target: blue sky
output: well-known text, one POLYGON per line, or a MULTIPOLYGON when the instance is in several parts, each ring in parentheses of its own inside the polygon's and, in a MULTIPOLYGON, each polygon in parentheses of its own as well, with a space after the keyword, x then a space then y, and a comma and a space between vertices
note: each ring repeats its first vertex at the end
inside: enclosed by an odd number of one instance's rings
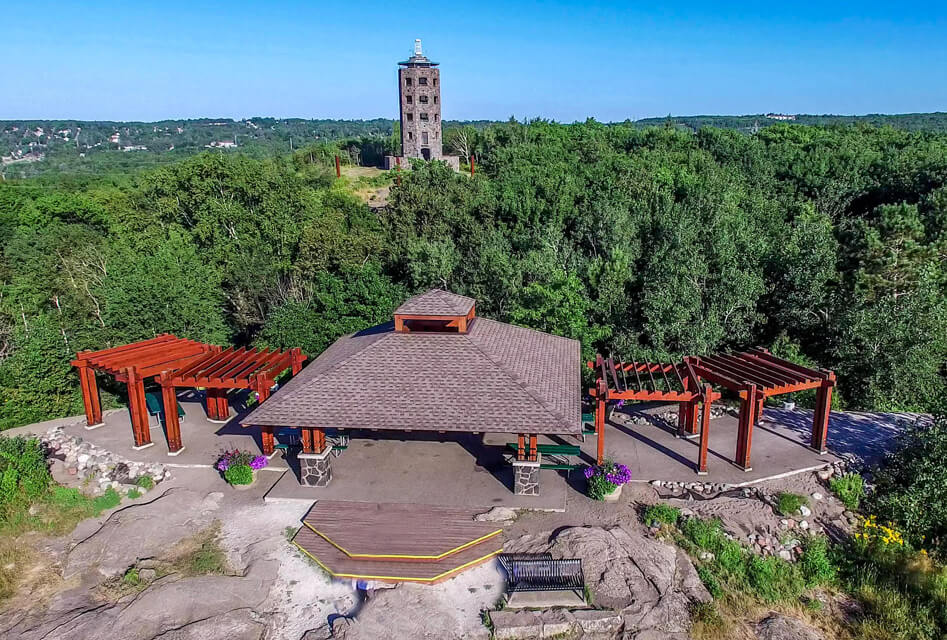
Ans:
POLYGON ((227 2, 50 2, 4 0, 0 25, 0 119, 45 118, 152 120, 166 118, 259 116, 333 118, 396 117, 397 109, 396 61, 406 58, 416 37, 423 38, 425 53, 441 64, 444 119, 492 119, 544 117, 568 122, 592 117, 606 121, 668 115, 780 112, 845 114, 947 111, 947 2, 716 2, 448 2, 227 2))

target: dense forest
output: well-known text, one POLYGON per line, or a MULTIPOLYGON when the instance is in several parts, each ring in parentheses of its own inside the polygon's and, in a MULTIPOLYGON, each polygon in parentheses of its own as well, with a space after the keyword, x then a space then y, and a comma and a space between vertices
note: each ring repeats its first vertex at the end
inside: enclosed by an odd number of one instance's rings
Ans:
POLYGON ((477 156, 477 175, 454 172, 441 163, 417 163, 390 192, 387 207, 372 212, 356 195, 350 178, 336 179, 330 161, 339 148, 325 142, 284 154, 203 153, 139 172, 57 176, 0 182, 0 428, 81 412, 78 384, 68 360, 79 349, 104 347, 167 332, 212 342, 301 347, 313 356, 341 335, 384 320, 406 295, 435 285, 475 297, 482 315, 581 339, 586 356, 599 351, 639 359, 669 358, 761 343, 797 361, 833 368, 840 376, 838 402, 848 408, 932 411, 944 406, 947 349, 947 134, 872 127, 775 125, 751 134, 705 126, 695 132, 672 126, 531 123, 469 127, 464 141, 477 156))

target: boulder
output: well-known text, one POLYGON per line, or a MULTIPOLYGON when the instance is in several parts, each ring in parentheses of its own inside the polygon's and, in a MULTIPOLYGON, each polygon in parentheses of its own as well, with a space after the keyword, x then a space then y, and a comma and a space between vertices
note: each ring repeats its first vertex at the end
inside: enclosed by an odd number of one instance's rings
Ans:
POLYGON ((711 599, 687 555, 676 547, 648 537, 634 527, 566 527, 554 535, 529 535, 508 542, 505 548, 508 552, 549 552, 556 558, 581 558, 586 581, 597 607, 620 610, 625 632, 632 634, 651 629, 659 633, 670 634, 688 631, 690 618, 689 610, 694 602, 707 602, 711 599))
POLYGON ((473 519, 476 521, 487 522, 506 522, 514 520, 517 516, 516 510, 506 507, 498 506, 490 509, 489 511, 475 515, 473 519))
POLYGON ((824 636, 815 629, 800 620, 775 613, 772 613, 757 624, 755 629, 757 640, 824 640, 824 636))

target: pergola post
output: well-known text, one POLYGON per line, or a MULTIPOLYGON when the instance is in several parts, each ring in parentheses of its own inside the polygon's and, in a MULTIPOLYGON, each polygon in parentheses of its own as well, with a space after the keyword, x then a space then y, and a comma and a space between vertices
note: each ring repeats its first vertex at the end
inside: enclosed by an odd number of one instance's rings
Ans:
POLYGON ((87 429, 94 429, 103 425, 100 396, 95 375, 95 371, 85 363, 77 365, 80 377, 80 384, 87 421, 87 429))
POLYGON ((745 471, 751 471, 750 460, 753 427, 756 421, 756 413, 758 405, 758 397, 762 391, 754 384, 748 384, 740 394, 741 398, 735 464, 745 471))
POLYGON ((707 475, 707 455, 709 443, 709 426, 712 403, 712 387, 706 384, 702 396, 703 405, 701 413, 699 451, 697 469, 698 475, 707 475))
POLYGON ((227 389, 218 389, 215 397, 216 399, 217 408, 216 412, 219 420, 225 422, 229 420, 229 413, 230 415, 227 393, 227 389))
POLYGON ((144 387, 144 380, 139 376, 135 367, 128 367, 126 370, 129 407, 135 445, 132 449, 139 450, 153 445, 150 436, 150 431, 144 387))
POLYGON ((300 372, 302 368, 302 365, 305 359, 300 348, 294 348, 290 350, 291 356, 291 372, 294 376, 300 372))
POLYGON ((828 426, 831 408, 832 392, 835 382, 835 376, 833 372, 829 378, 823 381, 817 392, 817 400, 813 418, 813 426, 810 444, 810 448, 822 454, 827 452, 826 445, 828 426))
POLYGON ((162 388, 162 400, 166 434, 169 452, 168 455, 175 456, 179 454, 185 449, 182 440, 180 426, 180 421, 177 409, 177 399, 175 387, 171 384, 165 376, 162 376, 161 382, 162 388))
POLYGON ((698 435, 698 427, 697 423, 699 395, 692 400, 679 403, 679 436, 684 437, 692 437, 698 435))
POLYGON ((218 421, 218 405, 216 401, 216 389, 209 387, 205 389, 205 405, 207 418, 211 421, 218 421))
POLYGON ((594 422, 597 439, 597 453, 596 460, 599 465, 604 462, 604 441, 606 402, 605 381, 599 380, 594 394, 595 402, 594 422))

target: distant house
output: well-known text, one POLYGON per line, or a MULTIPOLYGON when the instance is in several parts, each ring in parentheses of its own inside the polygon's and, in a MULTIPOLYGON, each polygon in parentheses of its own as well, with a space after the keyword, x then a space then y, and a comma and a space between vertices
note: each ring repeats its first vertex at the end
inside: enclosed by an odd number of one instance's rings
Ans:
POLYGON ((128 145, 123 147, 122 146, 122 151, 128 152, 131 151, 142 151, 147 150, 147 147, 143 145, 128 145))
POLYGON ((236 142, 232 141, 214 141, 204 147, 208 148, 235 148, 238 146, 236 142))
POLYGON ((120 139, 120 135, 117 131, 116 133, 112 134, 109 139, 109 142, 114 144, 118 144, 120 139))
POLYGON ((790 114, 769 113, 765 115, 766 118, 771 119, 782 121, 792 121, 796 120, 796 115, 790 114))

